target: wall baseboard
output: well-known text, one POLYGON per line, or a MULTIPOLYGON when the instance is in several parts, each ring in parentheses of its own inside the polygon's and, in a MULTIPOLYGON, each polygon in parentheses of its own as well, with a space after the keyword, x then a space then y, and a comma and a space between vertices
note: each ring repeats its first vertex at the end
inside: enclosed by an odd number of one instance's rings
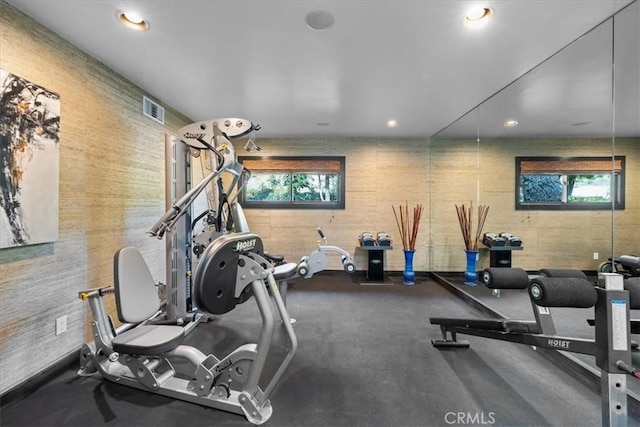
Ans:
POLYGON ((16 385, 0 395, 0 409, 24 398, 31 394, 47 382, 58 375, 62 372, 76 365, 79 367, 79 359, 80 349, 70 353, 59 360, 52 365, 36 374, 24 381, 16 385))

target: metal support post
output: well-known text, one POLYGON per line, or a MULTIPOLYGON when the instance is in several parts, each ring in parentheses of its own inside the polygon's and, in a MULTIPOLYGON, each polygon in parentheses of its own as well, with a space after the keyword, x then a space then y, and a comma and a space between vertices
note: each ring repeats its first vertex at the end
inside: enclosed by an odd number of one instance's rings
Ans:
POLYGON ((598 301, 595 307, 596 363, 601 370, 602 425, 609 427, 620 427, 627 426, 627 374, 617 366, 621 362, 631 365, 629 318, 628 292, 624 290, 622 275, 610 273, 599 273, 599 280, 601 287, 597 288, 598 296, 598 301))
MULTIPOLYGON (((165 239, 166 245, 166 269, 167 295, 167 319, 184 319, 191 308, 191 287, 189 273, 189 230, 191 215, 187 214, 179 219, 174 230, 170 230, 165 239)), ((190 184, 189 174, 188 147, 178 139, 165 133, 165 204, 167 210, 171 209, 174 202, 182 197, 187 191, 190 184)))

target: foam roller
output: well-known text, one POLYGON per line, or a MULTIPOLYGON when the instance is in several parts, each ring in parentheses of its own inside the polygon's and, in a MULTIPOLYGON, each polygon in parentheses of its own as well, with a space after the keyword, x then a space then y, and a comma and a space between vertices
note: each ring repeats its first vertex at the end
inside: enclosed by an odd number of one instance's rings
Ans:
POLYGON ((482 281, 488 288, 495 289, 525 289, 529 284, 529 278, 527 273, 523 269, 515 268, 505 268, 491 267, 484 270, 481 277, 482 281))
POLYGON ((308 260, 309 256, 303 256, 298 264, 296 271, 301 277, 305 277, 308 274, 309 270, 308 260))
POLYGON ((569 269, 546 269, 546 268, 539 271, 540 276, 548 277, 567 278, 579 278, 587 280, 588 279, 585 273, 579 270, 569 269))
POLYGON ((628 278, 624 280, 624 289, 629 292, 629 303, 630 309, 640 309, 640 277, 631 277, 633 278, 628 278))
POLYGON ((573 277, 538 277, 530 281, 529 288, 529 294, 532 299, 537 305, 547 307, 557 307, 588 308, 594 306, 597 301, 597 293, 593 284, 585 279, 573 277))

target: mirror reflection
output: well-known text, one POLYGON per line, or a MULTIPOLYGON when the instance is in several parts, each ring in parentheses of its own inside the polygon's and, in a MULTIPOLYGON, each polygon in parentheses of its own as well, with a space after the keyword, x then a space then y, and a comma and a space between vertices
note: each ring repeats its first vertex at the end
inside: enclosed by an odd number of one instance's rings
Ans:
MULTIPOLYGON (((527 291, 488 289, 479 279, 473 287, 462 278, 467 265, 459 226, 455 216, 455 205, 463 203, 491 207, 481 234, 488 236, 479 245, 476 268, 480 272, 488 268, 511 267, 523 269, 533 276, 547 269, 581 270, 594 283, 599 271, 616 271, 616 260, 627 255, 640 255, 640 200, 638 190, 640 174, 640 4, 635 2, 579 38, 431 137, 432 174, 431 203, 440 209, 431 209, 431 270, 456 290, 479 300, 486 311, 497 317, 516 319, 534 319, 527 291), (521 176, 523 158, 535 179, 526 184, 537 186, 534 192, 550 185, 556 193, 546 201, 555 208, 544 207, 529 193, 525 204, 521 176), (579 208, 566 206, 577 202, 583 203, 579 208)), ((593 339, 593 332, 586 320, 593 317, 593 308, 552 308, 558 335, 593 339)), ((560 352, 565 357, 596 373, 594 357, 560 352)), ((633 381, 628 392, 640 397, 640 387, 633 381)), ((640 317, 633 309, 631 318, 640 317)))

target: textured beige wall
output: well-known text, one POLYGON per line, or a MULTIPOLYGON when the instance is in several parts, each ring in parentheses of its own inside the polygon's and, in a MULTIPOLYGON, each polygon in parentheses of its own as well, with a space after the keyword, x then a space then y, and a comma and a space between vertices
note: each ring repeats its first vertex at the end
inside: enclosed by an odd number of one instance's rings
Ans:
MULTIPOLYGON (((615 154, 626 156, 626 205, 624 211, 616 211, 614 215, 613 226, 613 250, 616 256, 624 254, 631 254, 640 255, 640 142, 640 138, 633 139, 616 139, 615 146, 615 154)), ((609 255, 612 251, 611 246, 605 246, 609 250, 604 253, 609 255)))
POLYGON ((145 232, 164 211, 164 133, 174 131, 191 121, 167 107, 164 126, 143 116, 141 110, 143 92, 128 81, 3 2, 0 2, 0 67, 61 95, 59 218, 59 240, 53 243, 0 250, 0 393, 46 368, 71 352, 77 351, 85 340, 87 331, 88 305, 77 297, 78 291, 91 287, 103 286, 112 284, 113 253, 121 246, 132 245, 139 247, 149 263, 155 280, 164 280, 164 243, 147 236, 145 232), (55 318, 68 315, 68 332, 55 337, 55 318))
MULTIPOLYGON (((428 240, 429 172, 428 141, 419 139, 399 140, 354 138, 298 139, 260 139, 258 133, 258 141, 263 150, 259 155, 270 156, 282 155, 297 156, 345 156, 346 192, 346 210, 278 210, 244 209, 251 229, 262 237, 268 252, 284 254, 288 260, 295 261, 315 250, 319 237, 315 229, 320 226, 327 237, 329 245, 339 246, 354 255, 358 270, 367 270, 367 254, 357 249, 359 235, 363 232, 386 232, 393 240, 394 250, 386 251, 385 269, 390 270, 401 270, 405 267, 402 246, 392 208, 407 203, 410 208, 421 202, 425 207, 417 240, 414 268, 419 271, 428 271, 428 253, 425 246, 428 240)), ((339 255, 330 258, 329 268, 337 270, 342 268, 339 255)))
MULTIPOLYGON (((513 266, 534 271, 541 268, 575 268, 593 271, 611 252, 612 221, 615 217, 616 254, 637 253, 640 236, 640 202, 636 185, 640 180, 640 143, 638 139, 616 139, 616 155, 626 155, 626 209, 613 214, 609 211, 515 211, 515 156, 611 156, 611 140, 530 139, 526 140, 463 140, 387 140, 340 138, 323 139, 258 139, 263 150, 259 155, 344 155, 346 159, 346 210, 325 211, 244 209, 250 228, 262 236, 268 251, 285 255, 288 260, 297 260, 314 249, 317 238, 314 229, 320 225, 331 243, 355 254, 358 270, 366 270, 366 254, 356 249, 358 235, 364 231, 385 231, 394 239, 394 250, 386 252, 386 270, 401 271, 404 267, 401 244, 391 206, 408 203, 410 207, 423 202, 425 209, 417 242, 414 266, 417 271, 463 271, 465 267, 464 246, 454 205, 488 205, 490 209, 484 230, 488 232, 510 232, 524 240, 524 250, 513 252, 513 266), (593 261, 593 252, 600 253, 600 260, 593 261)), ((489 252, 480 245, 478 269, 489 267, 489 252)), ((328 268, 340 269, 339 258, 334 256, 328 268)))

